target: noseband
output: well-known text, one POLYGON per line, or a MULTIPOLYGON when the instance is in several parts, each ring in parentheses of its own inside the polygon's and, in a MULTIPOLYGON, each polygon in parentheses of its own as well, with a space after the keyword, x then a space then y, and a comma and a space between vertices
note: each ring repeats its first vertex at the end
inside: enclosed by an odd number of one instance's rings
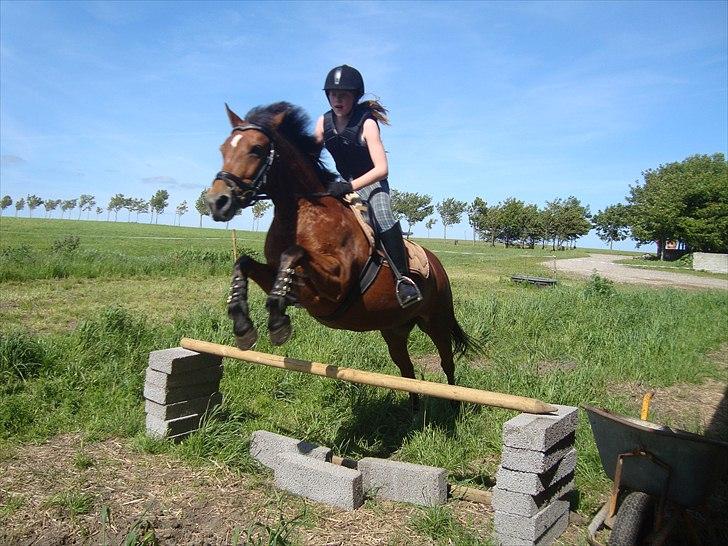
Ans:
POLYGON ((239 131, 256 130, 262 132, 269 140, 270 146, 270 150, 266 160, 261 163, 252 179, 247 180, 227 171, 221 170, 216 174, 215 179, 223 181, 231 191, 233 195, 238 201, 241 208, 245 208, 254 202, 259 200, 268 199, 269 197, 260 193, 267 181, 267 176, 270 169, 276 156, 275 148, 273 139, 268 130, 261 126, 253 124, 234 126, 232 132, 239 131))

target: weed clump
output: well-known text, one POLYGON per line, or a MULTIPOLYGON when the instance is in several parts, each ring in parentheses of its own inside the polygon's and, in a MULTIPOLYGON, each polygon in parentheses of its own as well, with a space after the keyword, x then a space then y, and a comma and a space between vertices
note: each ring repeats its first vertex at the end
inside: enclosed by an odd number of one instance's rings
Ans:
POLYGON ((80 244, 80 237, 75 235, 71 235, 63 238, 54 240, 51 246, 51 251, 54 253, 71 253, 75 251, 79 248, 80 244))
POLYGON ((591 276, 584 289, 584 294, 587 298, 592 297, 599 297, 603 298, 610 297, 616 294, 616 291, 614 286, 614 282, 601 276, 595 271, 591 276))
POLYGON ((43 344, 35 337, 23 331, 12 331, 8 333, 0 333, 0 384, 10 385, 18 381, 23 381, 39 375, 47 360, 46 350, 43 344))

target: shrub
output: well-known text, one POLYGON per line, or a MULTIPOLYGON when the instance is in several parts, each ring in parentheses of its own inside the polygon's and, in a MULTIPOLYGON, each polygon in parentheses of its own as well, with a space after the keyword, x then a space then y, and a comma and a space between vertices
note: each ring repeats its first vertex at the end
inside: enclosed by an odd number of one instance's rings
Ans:
POLYGON ((54 240, 51 246, 51 251, 55 253, 69 253, 74 251, 78 249, 80 245, 80 236, 70 235, 72 236, 67 236, 62 239, 58 239, 54 240))
POLYGON ((0 383, 11 383, 18 380, 25 380, 38 375, 47 357, 45 349, 38 339, 21 330, 7 333, 0 333, 0 383))
POLYGON ((606 278, 602 277, 595 271, 591 276, 584 289, 584 293, 586 297, 609 297, 615 294, 614 282, 606 278))

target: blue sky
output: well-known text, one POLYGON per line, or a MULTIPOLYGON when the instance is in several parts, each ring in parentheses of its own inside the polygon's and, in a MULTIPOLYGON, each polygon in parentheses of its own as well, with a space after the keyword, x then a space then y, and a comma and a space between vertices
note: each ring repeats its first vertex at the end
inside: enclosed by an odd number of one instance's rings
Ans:
MULTIPOLYGON (((401 190, 430 194, 434 203, 451 196, 469 202, 478 195, 492 204, 511 196, 542 206, 547 200, 574 195, 596 211, 622 200, 643 170, 699 153, 728 151, 728 2, 131 2, 21 2, 4 0, 0 4, 0 192, 16 199, 32 192, 44 198, 71 198, 90 192, 104 208, 114 193, 149 198, 158 188, 170 191, 170 206, 159 222, 171 223, 175 206, 184 199, 192 204, 220 167, 218 147, 229 132, 224 102, 242 115, 253 106, 284 100, 303 106, 314 119, 328 107, 321 89, 327 70, 344 62, 364 73, 367 88, 390 109, 392 126, 383 129, 383 140, 389 153, 391 185, 401 190)), ((470 233, 465 216, 462 225, 448 228, 448 237, 461 238, 470 233)), ((230 226, 251 229, 251 216, 248 210, 230 226)), ((192 210, 181 219, 184 225, 198 225, 198 215, 192 210)), ((580 246, 602 247, 593 234, 579 242, 580 246)), ((415 235, 425 236, 424 222, 416 226, 415 235)), ((439 221, 432 234, 443 236, 439 221)))

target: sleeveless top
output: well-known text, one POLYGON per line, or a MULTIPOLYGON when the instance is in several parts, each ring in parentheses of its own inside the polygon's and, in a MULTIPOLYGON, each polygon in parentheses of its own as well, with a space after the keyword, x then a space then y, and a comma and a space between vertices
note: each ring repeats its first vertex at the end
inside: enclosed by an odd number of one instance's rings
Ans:
POLYGON ((356 104, 353 109, 347 125, 340 133, 336 131, 333 111, 328 111, 324 116, 324 145, 334 159, 338 173, 347 181, 358 177, 372 169, 374 165, 371 159, 366 143, 361 141, 360 136, 365 120, 373 117, 371 111, 366 105, 356 104))

